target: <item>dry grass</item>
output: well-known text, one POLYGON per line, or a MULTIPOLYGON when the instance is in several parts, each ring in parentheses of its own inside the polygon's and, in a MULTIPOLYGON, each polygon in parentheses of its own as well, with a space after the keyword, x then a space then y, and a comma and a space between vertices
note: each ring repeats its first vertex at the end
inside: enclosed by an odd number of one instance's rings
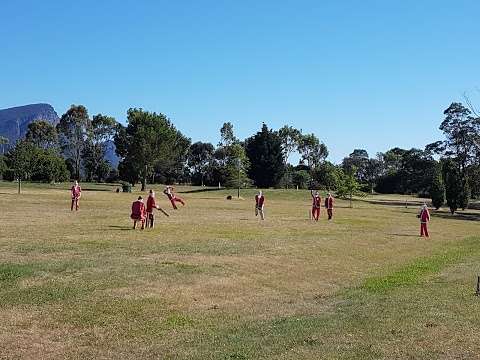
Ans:
POLYGON ((225 201, 226 191, 182 193, 188 206, 172 211, 158 190, 159 203, 171 213, 170 219, 158 214, 156 230, 132 231, 128 208, 138 194, 115 194, 113 186, 84 186, 80 212, 70 213, 67 186, 29 185, 19 197, 13 184, 0 183, 0 358, 84 359, 97 358, 271 359, 328 358, 336 359, 473 358, 479 354, 480 334, 478 299, 472 296, 480 251, 479 222, 480 212, 470 211, 463 217, 450 217, 444 211, 434 214, 431 226, 432 237, 428 240, 419 239, 415 200, 408 198, 412 207, 404 208, 405 199, 398 196, 371 197, 355 203, 351 210, 346 202, 338 201, 333 222, 327 223, 324 212, 319 224, 308 221, 309 193, 301 191, 267 190, 267 220, 263 222, 253 216, 252 191, 243 191, 244 200, 225 201))

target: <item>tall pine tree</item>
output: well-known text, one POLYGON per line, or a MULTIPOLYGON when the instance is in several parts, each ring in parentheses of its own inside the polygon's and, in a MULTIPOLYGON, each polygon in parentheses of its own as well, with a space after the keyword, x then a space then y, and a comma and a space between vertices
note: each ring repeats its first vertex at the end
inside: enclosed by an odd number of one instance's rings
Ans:
POLYGON ((246 152, 251 164, 249 171, 249 175, 257 187, 265 188, 277 186, 283 176, 285 168, 282 145, 282 141, 280 137, 276 132, 269 130, 266 124, 263 124, 261 131, 250 138, 246 140, 246 152))

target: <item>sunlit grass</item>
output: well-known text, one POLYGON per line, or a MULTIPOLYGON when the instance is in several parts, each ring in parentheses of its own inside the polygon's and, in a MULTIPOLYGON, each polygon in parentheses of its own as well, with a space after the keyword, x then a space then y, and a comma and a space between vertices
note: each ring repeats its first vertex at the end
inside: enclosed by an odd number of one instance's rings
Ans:
MULTIPOLYGON (((308 214, 311 201, 309 191, 266 190, 266 222, 256 218, 253 211, 254 189, 241 191, 242 199, 235 199, 236 190, 214 190, 200 193, 198 188, 177 187, 188 204, 175 212, 155 185, 158 201, 171 215, 168 219, 159 213, 155 230, 133 231, 129 213, 131 203, 140 193, 136 187, 133 194, 115 193, 116 185, 85 184, 79 213, 70 213, 68 185, 24 184, 22 195, 17 195, 15 184, 0 181, 0 358, 115 358, 128 359, 151 358, 200 359, 335 359, 474 358, 480 339, 478 300, 473 294, 476 277, 480 271, 478 259, 480 246, 478 222, 450 216, 446 211, 432 214, 431 239, 418 238, 417 199, 400 196, 376 196, 356 200, 351 210, 348 202, 337 200, 334 221, 328 222, 323 211, 320 223, 311 223, 308 214), (227 195, 234 195, 233 200, 226 200, 227 195)), ((469 210, 470 218, 475 218, 479 212, 469 210)))

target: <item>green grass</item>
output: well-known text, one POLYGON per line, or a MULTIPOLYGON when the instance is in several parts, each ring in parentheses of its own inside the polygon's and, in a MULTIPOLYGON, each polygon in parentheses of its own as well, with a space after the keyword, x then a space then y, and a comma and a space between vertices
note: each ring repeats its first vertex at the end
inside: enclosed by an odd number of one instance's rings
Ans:
POLYGON ((327 223, 324 212, 319 223, 309 222, 310 195, 307 191, 265 190, 267 221, 262 222, 252 214, 254 190, 242 190, 242 199, 225 200, 228 194, 236 195, 236 191, 191 192, 191 187, 178 189, 188 205, 176 211, 171 210, 159 187, 155 187, 159 203, 172 214, 168 219, 158 214, 156 230, 133 231, 129 213, 130 204, 139 194, 138 188, 131 194, 115 193, 115 186, 97 184, 84 185, 80 212, 69 212, 69 184, 24 184, 24 193, 17 196, 15 184, 0 181, 0 358, 83 359, 87 358, 158 359, 467 359, 478 357, 480 340, 480 314, 474 288, 480 269, 479 223, 443 211, 432 214, 431 239, 419 239, 416 199, 407 198, 411 206, 405 208, 405 197, 392 195, 357 199, 352 210, 348 202, 338 201, 333 222, 327 223))

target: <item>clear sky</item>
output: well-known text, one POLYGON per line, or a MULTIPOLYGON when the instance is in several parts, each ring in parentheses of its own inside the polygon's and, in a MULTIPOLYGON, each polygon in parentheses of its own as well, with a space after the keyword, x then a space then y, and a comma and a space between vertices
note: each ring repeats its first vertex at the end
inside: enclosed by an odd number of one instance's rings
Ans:
POLYGON ((480 52, 480 0, 371 0, 329 1, 235 0, 137 1, 128 0, 48 1, 2 1, 0 11, 0 108, 39 102, 51 103, 60 115, 72 104, 84 104, 91 114, 105 113, 124 123, 128 107, 141 107, 147 110, 165 113, 182 132, 196 141, 218 142, 219 129, 225 120, 233 123, 238 137, 244 138, 259 130, 262 122, 274 128, 289 124, 308 132, 314 132, 329 148, 331 161, 338 162, 355 148, 366 148, 371 155, 395 147, 420 147, 441 137, 438 128, 444 109, 453 101, 461 101, 464 91, 480 104, 480 52))

